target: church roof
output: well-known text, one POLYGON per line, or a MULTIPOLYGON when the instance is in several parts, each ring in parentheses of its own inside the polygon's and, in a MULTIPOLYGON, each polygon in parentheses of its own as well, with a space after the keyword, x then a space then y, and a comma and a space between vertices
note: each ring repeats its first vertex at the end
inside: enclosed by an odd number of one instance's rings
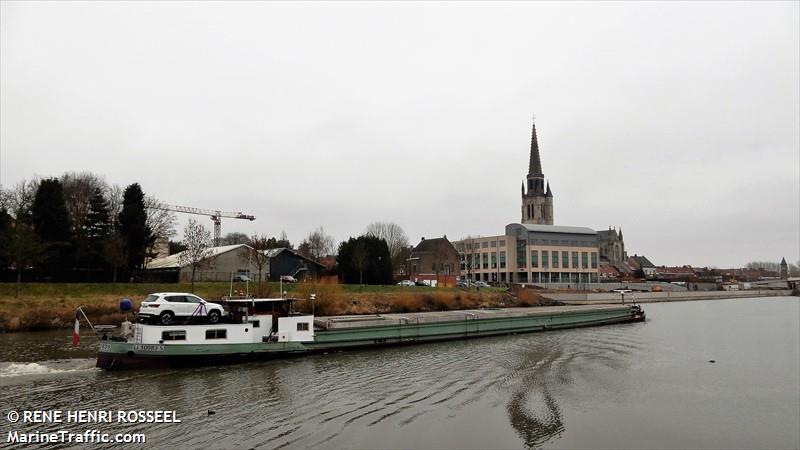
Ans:
POLYGON ((530 152, 529 170, 529 174, 543 174, 542 169, 539 151, 538 140, 534 121, 532 129, 531 145, 530 152))
POLYGON ((514 223, 506 225, 506 235, 512 234, 509 231, 509 227, 523 227, 529 231, 538 232, 576 234, 597 235, 596 231, 586 227, 564 226, 551 225, 533 224, 527 224, 514 223))
POLYGON ((621 234, 622 233, 618 234, 616 229, 610 229, 606 230, 597 230, 598 237, 602 240, 621 240, 621 234))

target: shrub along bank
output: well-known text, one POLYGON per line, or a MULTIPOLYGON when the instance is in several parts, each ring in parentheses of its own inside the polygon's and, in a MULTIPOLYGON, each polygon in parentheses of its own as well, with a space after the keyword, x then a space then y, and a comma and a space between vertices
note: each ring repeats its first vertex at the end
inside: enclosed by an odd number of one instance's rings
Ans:
MULTIPOLYGON (((139 304, 146 295, 155 292, 190 292, 190 284, 75 284, 35 283, 25 284, 19 299, 14 297, 15 285, 11 283, 0 283, 0 332, 45 330, 72 327, 76 309, 80 306, 93 323, 118 324, 127 316, 118 310, 121 298, 130 298, 134 306, 133 311, 138 311, 139 304)), ((531 291, 522 291, 516 296, 499 289, 484 289, 480 291, 441 288, 386 286, 370 286, 300 283, 282 285, 288 296, 307 300, 313 292, 316 296, 313 306, 315 315, 336 315, 398 313, 466 309, 492 307, 531 306, 545 304, 546 300, 531 291)), ((248 286, 243 283, 236 283, 231 290, 230 283, 195 283, 194 293, 212 302, 228 295, 230 291, 255 294, 258 289, 260 297, 277 297, 281 286, 277 283, 263 283, 260 289, 252 283, 248 286)), ((301 312, 312 312, 311 301, 301 299, 294 308, 301 312)))

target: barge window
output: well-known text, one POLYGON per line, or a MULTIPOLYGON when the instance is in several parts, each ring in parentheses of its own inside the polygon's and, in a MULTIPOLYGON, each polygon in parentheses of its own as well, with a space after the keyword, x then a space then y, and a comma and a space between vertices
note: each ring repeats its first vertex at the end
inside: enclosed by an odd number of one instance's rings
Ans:
POLYGON ((253 320, 249 322, 251 323, 253 328, 259 328, 260 326, 260 320, 253 320))
POLYGON ((227 330, 225 329, 209 329, 211 330, 206 330, 205 336, 207 340, 210 339, 226 339, 227 330))
POLYGON ((175 331, 162 331, 162 341, 171 341, 186 340, 186 330, 177 330, 175 331))
POLYGON ((297 331, 309 331, 309 323, 307 322, 298 322, 297 325, 297 331))

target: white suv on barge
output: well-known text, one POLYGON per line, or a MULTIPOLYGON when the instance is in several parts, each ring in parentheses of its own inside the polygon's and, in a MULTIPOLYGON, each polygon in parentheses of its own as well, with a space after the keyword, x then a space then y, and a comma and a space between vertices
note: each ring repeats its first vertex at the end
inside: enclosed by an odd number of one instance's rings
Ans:
POLYGON ((141 321, 155 321, 162 325, 169 325, 195 318, 204 318, 208 322, 214 324, 219 323, 225 313, 224 309, 220 304, 209 302, 191 293, 177 293, 168 292, 150 294, 141 303, 138 315, 141 321))

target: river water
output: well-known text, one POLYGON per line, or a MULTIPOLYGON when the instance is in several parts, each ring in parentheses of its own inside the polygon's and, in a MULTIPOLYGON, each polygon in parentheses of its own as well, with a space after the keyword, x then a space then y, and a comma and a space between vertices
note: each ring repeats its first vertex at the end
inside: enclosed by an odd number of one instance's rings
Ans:
POLYGON ((322 355, 283 360, 197 369, 106 372, 93 368, 92 349, 69 350, 69 331, 0 335, 0 448, 20 447, 6 442, 8 431, 100 430, 107 433, 142 432, 150 448, 635 448, 800 448, 800 301, 797 297, 765 298, 645 304, 648 322, 322 355), (175 410, 181 424, 25 425, 6 421, 8 410, 175 410))

